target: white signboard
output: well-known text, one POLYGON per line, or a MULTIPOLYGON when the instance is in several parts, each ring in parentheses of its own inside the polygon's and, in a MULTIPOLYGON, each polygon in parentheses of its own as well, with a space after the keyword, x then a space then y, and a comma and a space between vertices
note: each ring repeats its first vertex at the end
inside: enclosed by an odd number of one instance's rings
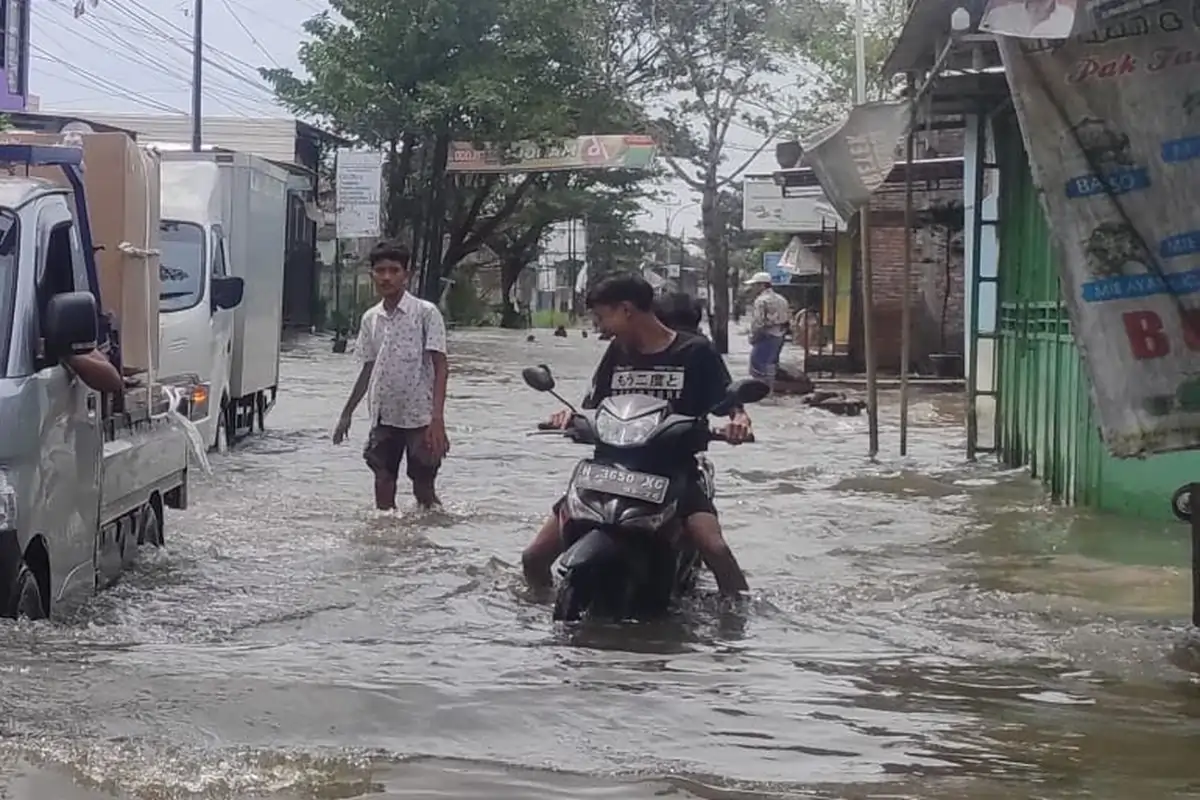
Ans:
POLYGON ((784 197, 782 188, 769 178, 747 178, 743 184, 743 229, 750 232, 779 233, 800 233, 821 232, 823 222, 826 229, 831 229, 840 223, 837 213, 827 200, 821 186, 788 188, 789 197, 784 197))
POLYGON ((337 208, 336 221, 337 237, 342 239, 379 237, 381 232, 381 198, 383 153, 379 151, 363 151, 339 149, 336 156, 336 200, 337 208))

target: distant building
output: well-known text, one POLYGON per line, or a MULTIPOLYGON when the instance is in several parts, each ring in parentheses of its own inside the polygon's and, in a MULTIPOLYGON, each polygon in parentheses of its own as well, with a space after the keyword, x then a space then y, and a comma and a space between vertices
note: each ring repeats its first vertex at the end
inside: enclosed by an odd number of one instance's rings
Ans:
POLYGON ((25 111, 29 106, 30 37, 30 0, 3 0, 0 4, 0 26, 3 32, 0 48, 0 72, 4 75, 0 84, 0 112, 25 111))

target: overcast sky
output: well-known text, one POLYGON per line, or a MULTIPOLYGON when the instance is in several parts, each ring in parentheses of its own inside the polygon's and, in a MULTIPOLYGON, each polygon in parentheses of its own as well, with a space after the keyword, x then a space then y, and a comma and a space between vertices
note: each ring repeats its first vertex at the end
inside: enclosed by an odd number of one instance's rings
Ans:
MULTIPOLYGON (((78 18, 73 17, 74 0, 41 0, 33 4, 31 88, 46 111, 91 111, 187 114, 190 104, 192 0, 101 0, 78 18)), ((326 8, 325 0, 207 0, 204 13, 205 34, 210 62, 205 68, 204 114, 226 116, 288 116, 255 71, 259 66, 299 68, 296 52, 305 35, 300 28, 304 19, 326 8)), ((673 203, 647 208, 641 225, 662 232, 669 214, 673 233, 696 233, 699 197, 672 183, 673 203)), ((729 154, 739 163, 762 141, 753 131, 732 129, 729 154)), ((751 171, 768 172, 775 166, 771 147, 754 164, 751 171)))

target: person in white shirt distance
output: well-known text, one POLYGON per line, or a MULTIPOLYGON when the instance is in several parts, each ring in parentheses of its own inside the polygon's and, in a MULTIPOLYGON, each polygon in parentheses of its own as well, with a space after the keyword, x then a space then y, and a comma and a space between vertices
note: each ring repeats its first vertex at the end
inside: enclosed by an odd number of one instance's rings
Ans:
POLYGON ((372 424, 363 455, 373 474, 377 510, 395 509, 400 463, 405 462, 414 497, 423 509, 441 505, 434 486, 441 464, 449 448, 444 418, 448 378, 445 322, 436 305, 416 297, 407 291, 411 273, 411 255, 406 245, 383 240, 369 252, 370 274, 381 301, 362 315, 356 349, 362 367, 335 428, 332 441, 339 445, 349 432, 354 411, 366 395, 372 424))

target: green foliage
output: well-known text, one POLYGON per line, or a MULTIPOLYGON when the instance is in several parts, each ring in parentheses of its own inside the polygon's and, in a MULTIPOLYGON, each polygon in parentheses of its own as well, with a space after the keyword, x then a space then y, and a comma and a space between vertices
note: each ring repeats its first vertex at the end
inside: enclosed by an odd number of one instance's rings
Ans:
POLYGON ((387 151, 386 235, 411 238, 427 294, 465 258, 487 245, 512 274, 535 258, 541 237, 552 223, 575 216, 603 215, 610 190, 634 195, 634 185, 648 176, 614 173, 446 176, 445 148, 452 139, 504 145, 523 140, 549 141, 589 133, 622 133, 646 130, 642 108, 629 97, 629 88, 654 70, 621 60, 630 53, 621 4, 599 6, 580 0, 331 0, 332 10, 305 23, 312 38, 301 47, 300 56, 307 78, 279 69, 262 71, 285 105, 361 143, 387 151))
POLYGON ((446 294, 445 303, 445 312, 448 320, 460 325, 474 327, 489 325, 494 323, 492 310, 482 296, 474 274, 475 268, 468 268, 459 271, 457 278, 446 294))
MULTIPOLYGON (((823 35, 812 39, 805 47, 805 59, 816 68, 806 89, 809 100, 791 132, 798 136, 810 133, 837 121, 849 111, 854 101, 855 73, 855 27, 854 4, 833 1, 821 9, 823 35)), ((881 67, 894 46, 907 14, 908 4, 903 0, 864 0, 864 42, 868 100, 878 100, 894 96, 898 88, 896 82, 883 80, 881 67)))

